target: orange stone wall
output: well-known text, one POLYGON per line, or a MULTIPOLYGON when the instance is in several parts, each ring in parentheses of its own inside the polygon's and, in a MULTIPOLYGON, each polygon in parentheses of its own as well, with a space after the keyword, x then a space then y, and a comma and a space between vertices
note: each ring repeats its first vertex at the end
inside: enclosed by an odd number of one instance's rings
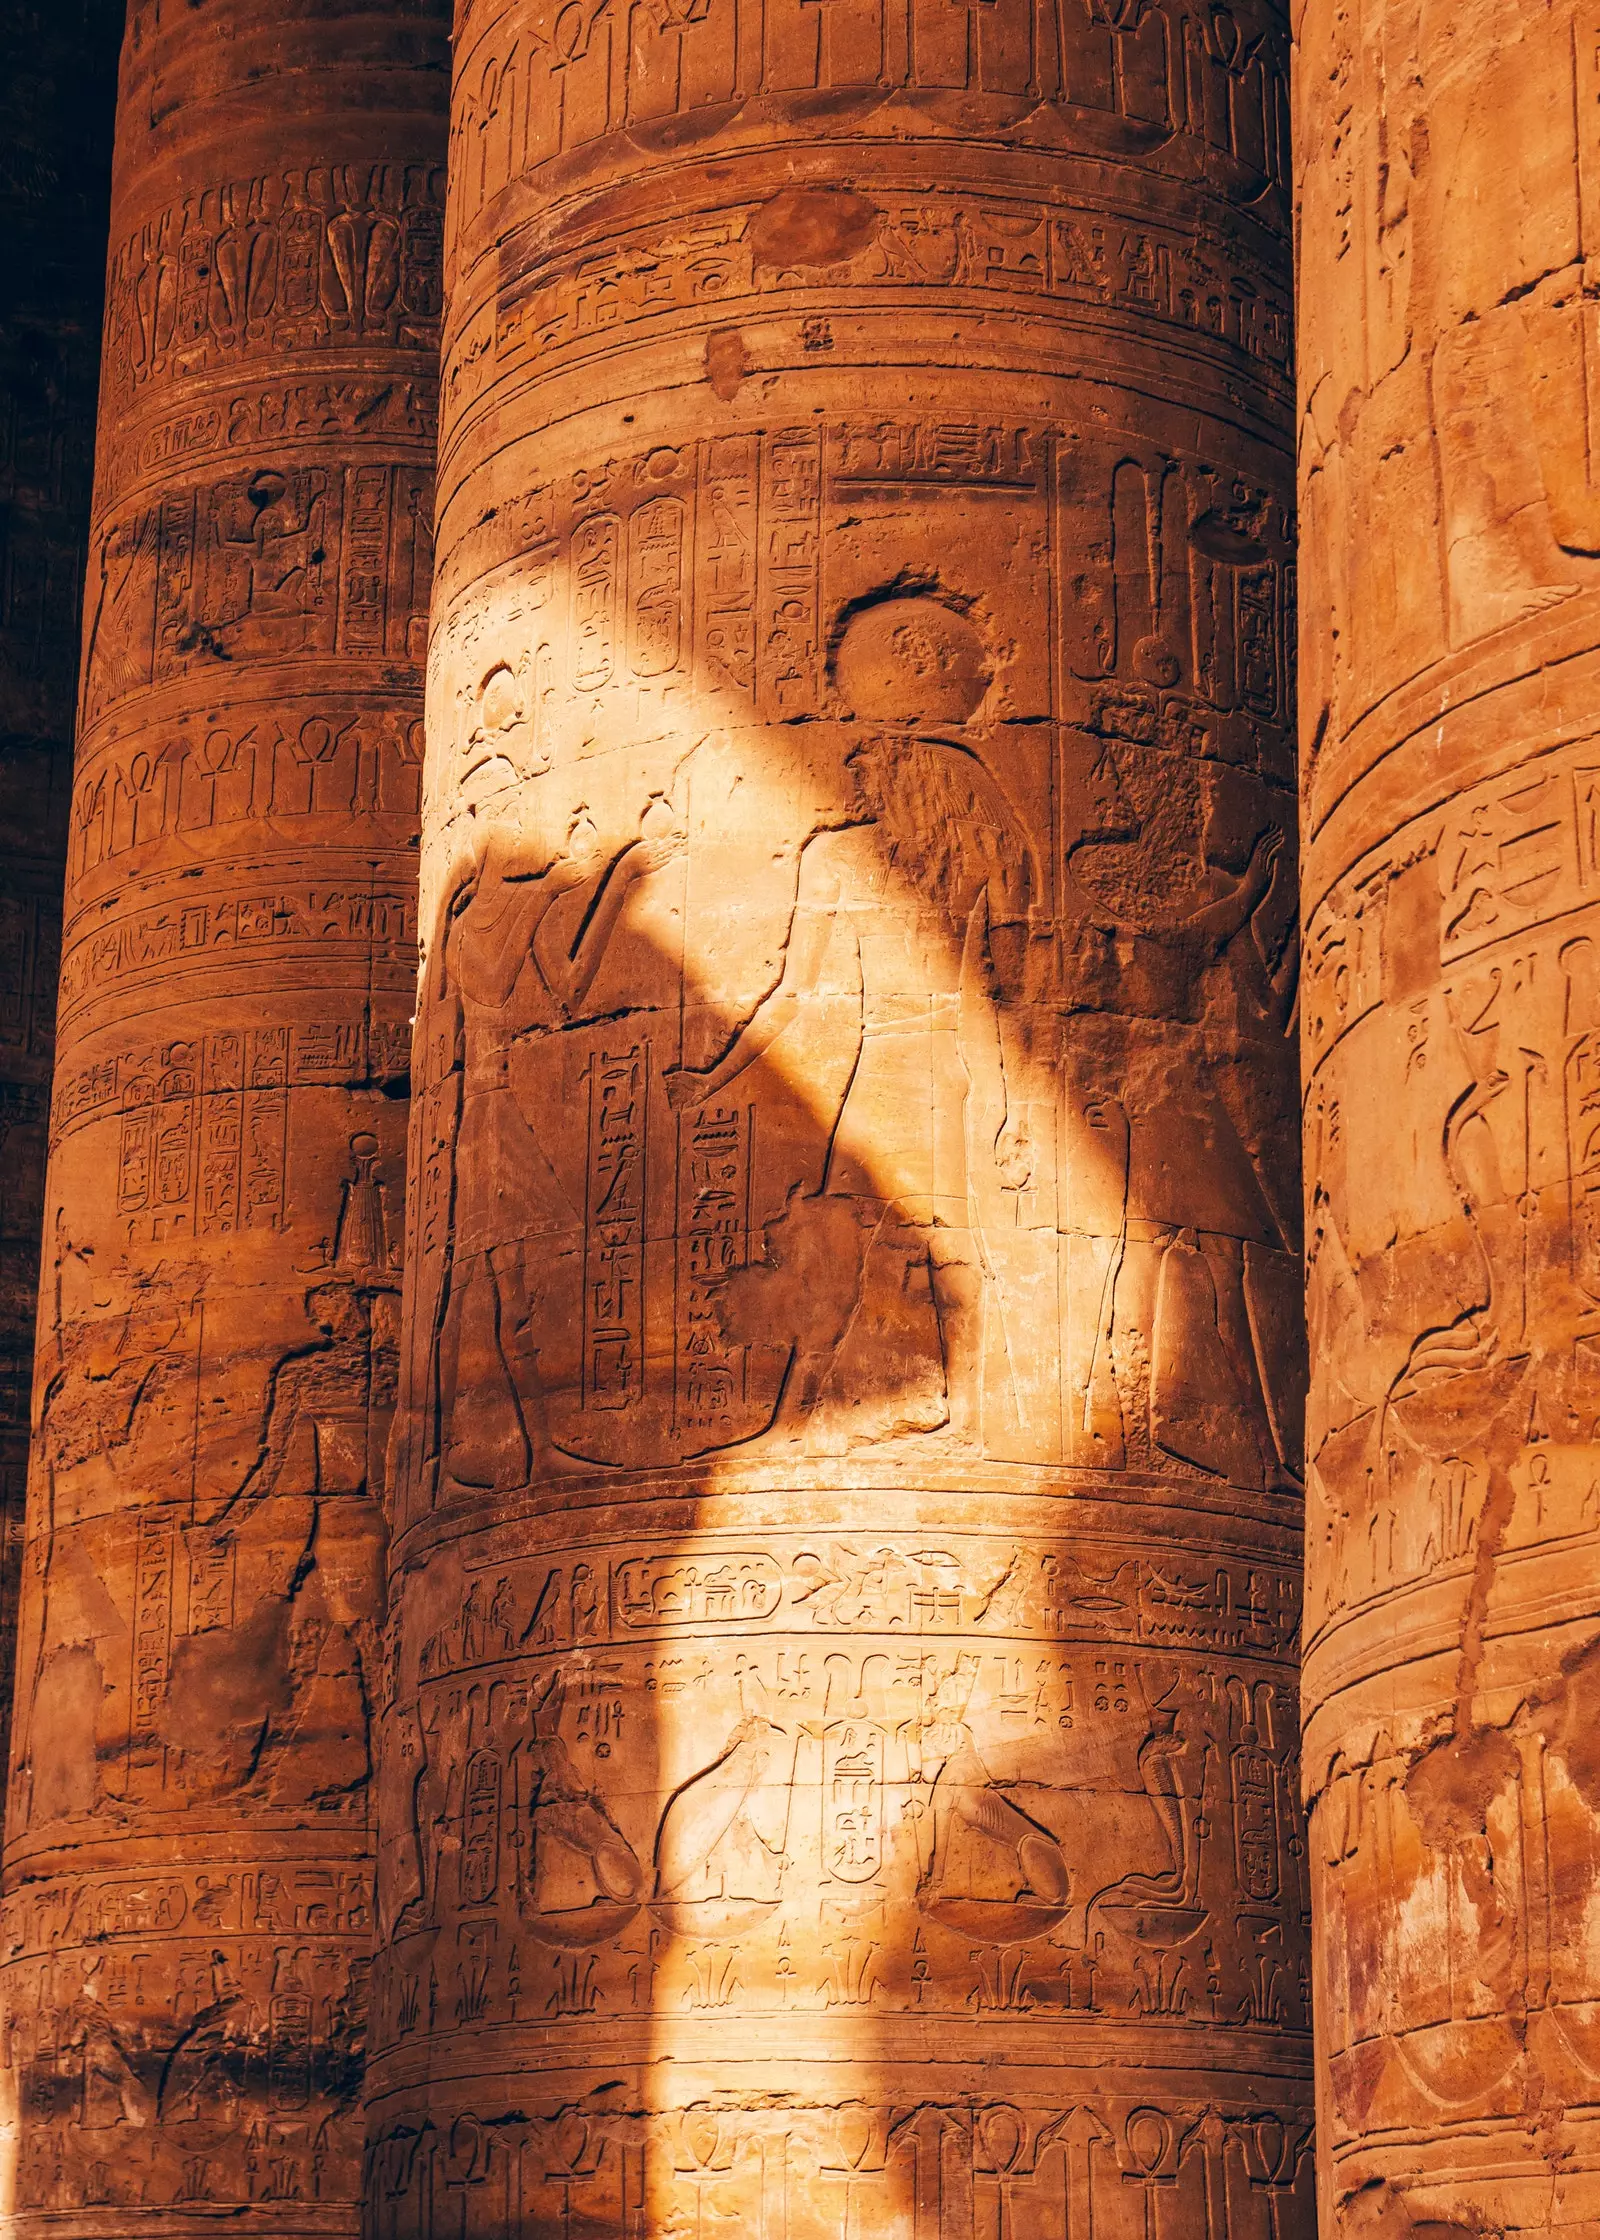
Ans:
POLYGON ((5 1878, 3 2010, 6 2159, 18 2234, 229 2231, 331 2234, 355 2229, 371 1870, 370 1701, 377 1691, 382 1601, 381 1466, 395 1371, 442 214, 444 27, 424 0, 368 13, 280 1, 215 9, 155 0, 132 10, 123 59, 66 915, 5 1878))
POLYGON ((0 1763, 10 1708, 44 1184, 84 552, 88 518, 113 101, 120 12, 115 0, 86 0, 54 6, 12 0, 0 10, 0 525, 0 1763))
POLYGON ((1291 504, 1284 17, 1274 5, 805 0, 620 7, 581 0, 474 0, 456 22, 438 583, 432 635, 411 1191, 381 1763, 379 1935, 370 2063, 373 2233, 859 2235, 1310 2236, 1309 2055, 1296 1680, 1300 1554, 1291 504))
POLYGON ((1591 8, 1308 2, 1300 28, 1303 784, 1307 963, 1303 1010, 1311 1334, 1305 1771, 1312 1809, 1323 2231, 1591 2232, 1600 2220, 1600 1972, 1592 1926, 1600 1891, 1600 1676, 1594 1440, 1600 1415, 1600 816, 1600 500, 1595 479, 1599 47, 1591 8))

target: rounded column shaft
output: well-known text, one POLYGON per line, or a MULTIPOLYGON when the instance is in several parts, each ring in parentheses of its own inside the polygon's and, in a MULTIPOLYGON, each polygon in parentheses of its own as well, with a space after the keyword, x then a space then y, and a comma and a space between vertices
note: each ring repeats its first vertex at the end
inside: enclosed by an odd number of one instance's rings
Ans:
POLYGON ((10 151, 0 186, 0 822, 0 1760, 10 1714, 43 1206, 84 553, 89 505, 111 130, 120 9, 110 0, 48 10, 19 0, 0 12, 0 128, 10 151))
POLYGON ((381 1456, 393 1399, 442 221, 444 29, 430 8, 192 7, 162 1, 133 10, 124 49, 68 887, 6 1870, 5 2022, 18 2232, 177 2233, 226 2213, 241 2232, 347 2232, 357 2216, 359 2093, 371 1924, 370 1703, 382 1630, 381 1456))
POLYGON ((1592 1916, 1600 1869, 1592 1732, 1599 1707, 1593 1439, 1600 1412, 1593 1080, 1600 1018, 1593 783, 1600 577, 1595 479, 1595 25, 1586 9, 1311 3, 1300 31, 1301 313, 1306 993, 1303 1007, 1311 1333, 1305 1765, 1312 1817, 1324 2232, 1404 2233, 1432 2218, 1472 2232, 1589 2231, 1600 2213, 1592 2105, 1600 2058, 1592 1916))
POLYGON ((386 1707, 370 2201, 375 2232, 901 2234, 1308 2231, 1303 1849, 1296 1832, 1297 1312, 1288 429, 1282 21, 1276 11, 791 0, 660 9, 478 0, 457 21, 439 559, 432 641, 410 1237, 397 1431, 394 1692, 386 1707))

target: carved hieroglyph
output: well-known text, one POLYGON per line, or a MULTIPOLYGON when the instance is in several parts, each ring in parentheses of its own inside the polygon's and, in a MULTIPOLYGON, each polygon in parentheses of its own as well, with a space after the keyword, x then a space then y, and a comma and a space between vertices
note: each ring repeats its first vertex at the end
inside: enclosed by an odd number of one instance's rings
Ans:
POLYGON ((1320 2114, 1328 2234, 1452 2218, 1470 2232, 1594 2230, 1600 2219, 1600 1957, 1600 1809, 1596 1426, 1600 1411, 1600 920, 1600 741, 1596 737, 1600 588, 1594 380, 1600 23, 1591 7, 1310 3, 1303 28, 1302 515, 1307 561, 1303 759, 1307 825, 1305 1057, 1312 1381, 1305 1746, 1317 1915, 1320 2114))
POLYGON ((27 0, 8 0, 0 10, 0 221, 5 244, 0 302, 0 1763, 10 1706, 45 1166, 84 543, 87 528, 112 104, 121 14, 115 0, 82 0, 46 10, 27 0))
POLYGON ((380 1470, 395 1375, 442 215, 444 28, 426 4, 366 15, 279 4, 229 7, 224 41, 210 10, 159 0, 132 13, 124 56, 66 921, 6 1871, 3 2079, 18 2231, 126 2232, 227 2213, 231 2230, 329 2233, 354 2229, 371 1897, 370 1706, 381 1642, 380 1470))
POLYGON ((1305 1852, 1297 1831, 1299 1265, 1291 1012, 1295 969, 1281 20, 1274 8, 700 0, 674 7, 479 1, 457 23, 440 506, 389 1641, 383 1678, 369 2207, 375 2233, 961 2237, 1310 2232, 1305 1852))

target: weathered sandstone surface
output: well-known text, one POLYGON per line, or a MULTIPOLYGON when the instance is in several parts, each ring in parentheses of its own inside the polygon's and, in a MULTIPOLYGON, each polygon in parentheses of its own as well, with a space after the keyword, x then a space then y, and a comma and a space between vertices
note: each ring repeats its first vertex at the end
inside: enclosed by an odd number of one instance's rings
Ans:
POLYGON ((1600 2220, 1600 1966, 1593 1929, 1600 1890, 1595 1430, 1600 1413, 1600 1107, 1600 831, 1595 707, 1600 676, 1600 505, 1594 477, 1597 40, 1587 8, 1309 3, 1300 29, 1303 777, 1307 983, 1303 1006, 1311 1346, 1305 1757, 1311 1812, 1324 2232, 1589 2233, 1600 2220))
POLYGON ((478 0, 458 20, 407 1261, 396 1436, 368 2177, 375 2231, 824 2234, 1310 2235, 1307 1895, 1298 1809, 1299 1326, 1285 68, 1278 9, 771 0, 763 7, 478 0))
POLYGON ((132 11, 124 47, 66 910, 5 1880, 4 2068, 20 2233, 188 2232, 345 2233, 357 2220, 373 1822, 369 1714, 382 1653, 381 1463, 394 1389, 442 229, 444 27, 431 4, 351 9, 152 0, 132 11))

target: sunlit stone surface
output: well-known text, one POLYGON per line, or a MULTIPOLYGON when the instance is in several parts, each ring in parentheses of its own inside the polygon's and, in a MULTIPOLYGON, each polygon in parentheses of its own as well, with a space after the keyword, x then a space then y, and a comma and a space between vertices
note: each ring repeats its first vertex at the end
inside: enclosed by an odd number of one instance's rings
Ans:
POLYGON ((124 52, 64 942, 13 1762, 6 1829, 1 2171, 19 2234, 250 2233, 336 2234, 356 2227, 372 1850, 368 1706, 377 1691, 382 1598, 379 1475, 394 1386, 442 215, 444 28, 427 5, 355 10, 157 0, 133 11, 124 52))
POLYGON ((1600 1412, 1600 1233, 1596 1221, 1600 966, 1596 708, 1600 668, 1600 507, 1595 486, 1596 24, 1589 8, 1310 3, 1303 22, 1301 355, 1307 990, 1303 1006, 1312 1378, 1306 1749, 1316 1919, 1324 2233, 1590 2233, 1600 2227, 1600 1789, 1595 1432, 1600 1412))
POLYGON ((1311 2233, 1306 1859, 1298 1818, 1299 1306, 1284 23, 1277 9, 787 0, 631 9, 479 0, 457 22, 439 556, 430 663, 420 986, 381 1773, 380 1949, 372 2016, 370 2213, 377 2235, 593 2234, 1263 2240, 1311 2233))

